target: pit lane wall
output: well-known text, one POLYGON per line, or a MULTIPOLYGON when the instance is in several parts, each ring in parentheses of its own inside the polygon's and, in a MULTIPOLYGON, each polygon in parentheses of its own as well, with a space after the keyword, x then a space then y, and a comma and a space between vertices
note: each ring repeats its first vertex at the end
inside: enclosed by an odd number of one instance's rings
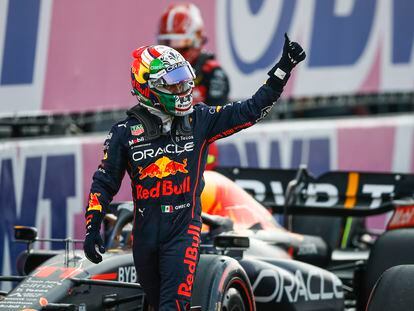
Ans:
MULTIPOLYGON (((284 92, 284 96, 305 96, 393 91, 412 91, 414 86, 414 1, 410 0, 256 0, 218 0, 212 1, 192 0, 201 10, 205 23, 208 40, 206 49, 215 52, 231 81, 231 98, 236 99, 249 97, 263 81, 268 70, 278 58, 283 44, 283 33, 288 32, 291 38, 302 43, 308 54, 307 60, 298 67, 284 92)), ((158 20, 161 13, 172 0, 125 0, 121 1, 97 0, 33 0, 29 1, 3 0, 0 4, 0 114, 9 113, 83 111, 129 107, 135 100, 130 96, 129 69, 131 59, 130 52, 139 46, 154 43, 158 20)))
MULTIPOLYGON (((84 229, 83 211, 86 204, 92 175, 103 156, 102 146, 105 134, 78 138, 59 138, 10 141, 0 143, 0 274, 15 273, 15 260, 20 251, 24 249, 24 245, 12 243, 13 236, 12 227, 16 224, 38 227, 40 237, 63 238, 69 236, 83 239, 84 229)), ((221 164, 227 166, 239 166, 286 168, 296 168, 301 163, 307 164, 313 173, 318 174, 331 170, 352 170, 414 172, 414 115, 409 116, 340 120, 309 121, 278 123, 262 123, 233 136, 218 142, 221 164)), ((122 187, 114 201, 130 200, 130 183, 126 177, 122 187)), ((39 247, 61 248, 63 245, 43 243, 39 247)))

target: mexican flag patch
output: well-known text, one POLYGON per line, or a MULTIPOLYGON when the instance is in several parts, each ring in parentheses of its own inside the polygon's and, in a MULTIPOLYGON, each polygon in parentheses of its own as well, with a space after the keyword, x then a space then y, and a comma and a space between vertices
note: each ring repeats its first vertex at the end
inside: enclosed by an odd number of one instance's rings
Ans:
POLYGON ((137 124, 139 125, 135 125, 130 127, 131 133, 134 136, 138 136, 144 133, 144 129, 142 124, 137 124))
POLYGON ((161 209, 163 213, 171 213, 175 210, 174 209, 173 205, 161 205, 161 209))

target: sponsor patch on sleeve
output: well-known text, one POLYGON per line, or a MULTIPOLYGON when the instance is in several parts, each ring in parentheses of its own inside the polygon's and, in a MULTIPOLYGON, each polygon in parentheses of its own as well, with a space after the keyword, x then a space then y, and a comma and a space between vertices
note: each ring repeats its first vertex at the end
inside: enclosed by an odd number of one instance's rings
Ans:
POLYGON ((102 207, 98 199, 99 196, 101 196, 101 193, 91 193, 87 211, 89 211, 96 210, 100 212, 102 211, 102 207))
POLYGON ((134 125, 130 127, 131 133, 134 136, 138 136, 144 133, 144 128, 142 124, 137 124, 139 125, 134 125))
POLYGON ((284 71, 279 68, 278 67, 274 73, 275 76, 282 80, 285 78, 286 74, 284 71))

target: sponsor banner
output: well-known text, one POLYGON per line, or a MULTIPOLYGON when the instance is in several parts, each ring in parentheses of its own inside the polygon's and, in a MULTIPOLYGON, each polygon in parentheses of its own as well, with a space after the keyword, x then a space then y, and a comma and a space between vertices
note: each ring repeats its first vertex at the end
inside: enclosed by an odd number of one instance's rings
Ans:
POLYGON ((300 164, 306 164, 311 172, 316 176, 331 170, 350 170, 380 172, 394 172, 409 173, 414 172, 414 119, 413 115, 389 117, 337 119, 298 121, 261 123, 243 131, 242 135, 235 135, 218 141, 220 166, 235 166, 265 168, 298 168, 300 164))
POLYGON ((307 53, 307 59, 295 71, 285 89, 284 96, 306 96, 393 91, 412 91, 414 84, 414 2, 409 0, 383 1, 370 0, 364 1, 333 0, 329 1, 318 0, 314 1, 302 0, 265 0, 261 1, 239 0, 225 0, 216 2, 217 7, 216 38, 219 59, 230 77, 232 98, 245 98, 250 96, 263 81, 268 71, 279 57, 284 41, 283 33, 287 32, 292 40, 300 41, 307 53))
MULTIPOLYGON (((89 192, 92 176, 103 156, 102 146, 105 139, 105 134, 75 138, 36 139, 5 142, 0 144, 0 205, 3 215, 0 219, 0 274, 6 275, 15 273, 15 261, 19 253, 24 249, 24 245, 12 243, 13 235, 13 225, 37 226, 40 237, 62 238, 69 236, 83 239, 85 226, 84 213, 90 199, 89 192)), ((231 137, 218 141, 220 163, 225 166, 296 168, 302 163, 307 165, 313 174, 318 175, 329 170, 388 171, 407 173, 414 173, 414 118, 411 116, 339 120, 268 123, 259 124, 231 137)), ((186 177, 180 185, 173 185, 159 178, 165 175, 187 171, 186 162, 169 161, 168 154, 182 151, 167 147, 155 156, 162 161, 153 160, 158 169, 151 170, 147 167, 143 167, 141 173, 154 180, 154 187, 136 189, 136 195, 143 198, 157 197, 161 194, 171 195, 189 192, 190 179, 186 177)), ((130 178, 126 177, 120 191, 113 201, 122 201, 131 200, 130 178)), ((63 246, 56 243, 38 243, 36 247, 59 249, 63 246)), ((383 217, 371 225, 384 227, 383 217)), ((174 211, 188 206, 175 206, 174 211)), ((142 153, 150 158, 156 154, 142 153)))
MULTIPOLYGON (((291 38, 301 42, 307 52, 307 60, 297 68, 285 90, 284 96, 306 96, 350 93, 396 91, 412 91, 414 84, 414 17, 414 2, 409 0, 360 1, 338 0, 334 1, 280 0, 220 0, 212 1, 192 0, 201 9, 208 38, 206 49, 216 53, 219 60, 229 76, 231 84, 231 98, 237 99, 249 97, 265 79, 266 73, 280 56, 284 32, 288 32, 291 38)), ((21 1, 4 0, 0 2, 0 102, 9 104, 0 105, 0 114, 54 111, 85 111, 129 107, 136 102, 130 94, 128 72, 131 60, 131 51, 139 46, 155 43, 158 20, 163 11, 171 1, 127 0, 117 3, 106 0, 58 0, 32 0, 29 4, 21 1), (137 19, 146 29, 141 29, 136 23, 137 19), (76 23, 66 22, 76 19, 76 23)))
MULTIPOLYGON (((14 235, 13 230, 14 225, 34 226, 38 228, 38 236, 48 238, 64 238, 68 236, 83 239, 85 226, 84 213, 89 200, 89 189, 92 179, 92 174, 97 168, 103 155, 102 146, 104 139, 104 135, 83 138, 72 138, 24 140, 0 143, 0 205, 3 217, 0 217, 0 275, 8 275, 16 273, 16 259, 19 253, 25 249, 25 245, 13 242, 14 235)), ((127 182, 114 200, 122 201, 131 199, 131 188, 127 182)), ((35 243, 35 247, 42 248, 60 249, 64 246, 60 243, 42 243, 35 243)), ((9 284, 3 283, 1 288, 8 289, 9 284)))
MULTIPOLYGON (((84 111, 130 107, 137 101, 130 94, 131 87, 128 73, 132 59, 131 52, 138 47, 155 43, 158 22, 161 14, 172 1, 127 0, 117 3, 106 0, 92 0, 88 1, 76 0, 34 0, 29 3, 9 0, 0 1, 0 103, 0 113, 59 111, 84 111)), ((203 14, 206 30, 210 38, 207 44, 208 50, 215 50, 215 2, 198 0, 191 1, 199 6, 203 14)))
MULTIPOLYGON (((414 119, 412 115, 395 117, 342 119, 335 119, 315 121, 276 122, 259 124, 243 131, 243 135, 237 135, 218 141, 220 166, 237 166, 263 168, 297 168, 302 164, 306 164, 309 170, 316 176, 331 170, 386 172, 414 173, 414 119)), ((367 220, 369 228, 384 229, 389 216, 372 216, 367 220)))

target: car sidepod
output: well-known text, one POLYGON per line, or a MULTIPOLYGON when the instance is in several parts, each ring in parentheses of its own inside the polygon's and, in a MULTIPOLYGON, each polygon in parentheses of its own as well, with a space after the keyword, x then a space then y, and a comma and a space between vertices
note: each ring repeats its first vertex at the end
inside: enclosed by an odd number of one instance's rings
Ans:
POLYGON ((247 274, 251 283, 257 310, 282 310, 291 311, 312 310, 327 311, 344 310, 344 296, 341 282, 337 276, 323 269, 301 262, 293 260, 277 259, 269 259, 249 258, 247 257, 239 261, 247 274))

